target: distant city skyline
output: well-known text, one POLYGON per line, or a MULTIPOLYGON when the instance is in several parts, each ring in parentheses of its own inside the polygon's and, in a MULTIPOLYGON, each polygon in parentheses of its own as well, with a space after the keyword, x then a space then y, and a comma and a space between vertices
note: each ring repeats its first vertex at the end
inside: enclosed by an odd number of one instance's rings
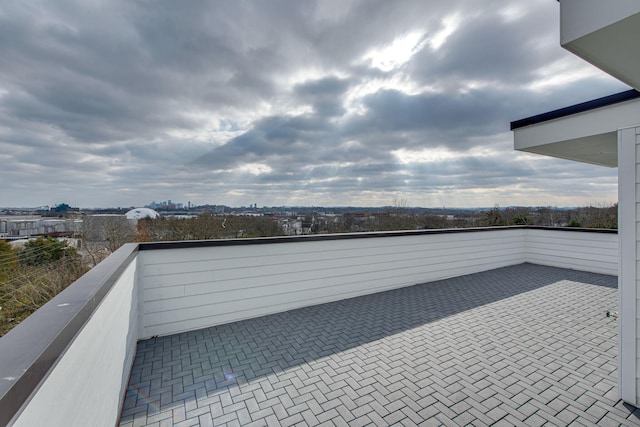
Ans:
POLYGON ((628 89, 624 85, 559 47, 559 3, 547 0, 430 1, 426 0, 370 1, 158 3, 153 5, 119 0, 36 2, 2 2, 0 11, 0 205, 22 207, 66 203, 85 208, 142 206, 152 200, 179 200, 183 203, 240 206, 390 206, 398 199, 419 207, 552 206, 564 207, 617 202, 617 170, 514 151, 508 122, 628 89))

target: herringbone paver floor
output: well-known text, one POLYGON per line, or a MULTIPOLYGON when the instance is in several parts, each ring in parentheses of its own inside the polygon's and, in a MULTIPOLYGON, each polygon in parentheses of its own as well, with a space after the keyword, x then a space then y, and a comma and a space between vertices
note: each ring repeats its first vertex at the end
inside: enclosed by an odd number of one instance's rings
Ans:
POLYGON ((146 341, 139 342, 121 418, 121 426, 302 425, 352 426, 373 425, 503 425, 507 426, 570 425, 640 425, 640 411, 617 400, 616 345, 617 324, 604 313, 617 306, 616 277, 524 264, 405 288, 146 341))

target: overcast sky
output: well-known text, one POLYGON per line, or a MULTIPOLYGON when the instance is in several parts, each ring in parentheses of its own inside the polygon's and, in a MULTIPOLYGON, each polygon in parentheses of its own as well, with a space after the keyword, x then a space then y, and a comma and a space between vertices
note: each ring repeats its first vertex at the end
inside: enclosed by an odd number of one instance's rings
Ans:
POLYGON ((625 86, 559 47, 559 4, 551 0, 466 0, 172 1, 116 0, 48 1, 3 0, 0 6, 0 206, 40 206, 64 202, 81 207, 136 206, 167 199, 192 204, 262 205, 385 206, 400 198, 412 206, 463 207, 525 205, 573 206, 617 201, 617 170, 513 151, 510 121, 625 90, 625 86))

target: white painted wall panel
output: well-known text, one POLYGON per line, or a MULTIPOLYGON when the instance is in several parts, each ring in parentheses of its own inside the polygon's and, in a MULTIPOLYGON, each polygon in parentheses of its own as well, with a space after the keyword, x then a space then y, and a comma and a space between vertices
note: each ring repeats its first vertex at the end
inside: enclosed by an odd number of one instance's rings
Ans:
MULTIPOLYGON (((625 286, 624 293, 620 292, 621 301, 620 305, 625 304, 624 310, 621 314, 619 323, 631 321, 631 317, 635 317, 635 330, 624 334, 630 336, 635 333, 635 344, 636 349, 635 354, 635 376, 636 380, 635 397, 635 405, 640 406, 640 351, 636 351, 640 344, 640 268, 637 267, 640 262, 640 250, 636 249, 635 254, 635 287, 632 289, 625 286), (635 304, 627 304, 624 299, 633 299, 635 296, 635 304), (631 307, 636 311, 633 314, 627 313, 631 307)), ((632 140, 635 133, 635 142, 634 146, 636 155, 636 159, 635 192, 636 196, 634 202, 635 212, 628 212, 630 217, 635 216, 636 242, 636 246, 640 241, 640 212, 640 197, 637 196, 640 192, 640 173, 637 168, 640 163, 640 126, 622 130, 619 133, 619 139, 622 144, 627 139, 632 140)), ((632 352, 621 346, 620 353, 624 352, 627 359, 632 352)), ((626 336, 620 336, 620 340, 627 340, 626 336)), ((632 345, 625 342, 626 346, 632 347, 632 345)), ((629 279, 629 284, 634 283, 629 279)), ((625 330, 630 328, 625 325, 625 330)))
POLYGON ((620 269, 618 283, 618 293, 620 314, 618 324, 618 355, 619 385, 620 397, 631 404, 639 404, 637 381, 640 376, 637 367, 638 343, 637 308, 638 270, 638 230, 638 191, 640 187, 638 179, 640 175, 637 171, 638 162, 638 143, 635 128, 627 128, 618 130, 618 180, 620 263, 620 269))
MULTIPOLYGON (((243 268, 227 269, 222 269, 213 273, 214 280, 219 283, 216 287, 216 292, 246 287, 265 286, 290 283, 299 283, 302 277, 305 281, 312 278, 343 281, 346 276, 361 273, 353 271, 356 265, 368 272, 373 273, 397 275, 406 269, 415 266, 422 267, 430 270, 434 265, 461 262, 466 262, 469 258, 471 253, 475 253, 478 260, 487 258, 490 263, 494 257, 509 256, 515 252, 521 252, 521 247, 506 245, 495 249, 492 253, 479 254, 477 249, 470 252, 461 249, 456 253, 441 253, 430 251, 408 254, 404 256, 396 254, 387 258, 381 257, 366 257, 346 258, 335 260, 324 260, 316 262, 298 262, 294 260, 282 260, 281 263, 269 266, 255 265, 247 265, 243 268), (429 258, 429 264, 424 263, 425 258, 429 258)), ((197 295, 212 292, 207 283, 198 282, 184 285, 186 295, 197 295)), ((183 277, 176 277, 176 284, 180 284, 183 277)), ((147 291, 153 291, 158 289, 151 287, 147 291)), ((261 258, 255 258, 259 263, 261 258)), ((150 281, 151 286, 155 282, 150 281)), ((153 300, 147 297, 147 301, 153 300)))
POLYGON ((135 259, 126 269, 80 332, 60 359, 14 424, 16 426, 112 426, 117 424, 120 411, 121 399, 124 392, 135 353, 137 337, 137 309, 136 264, 135 259))
POLYGON ((533 263, 613 275, 618 275, 618 235, 606 233, 574 232, 548 230, 528 229, 526 243, 527 261, 533 263))
MULTIPOLYGON (((440 271, 426 275, 421 274, 410 277, 408 282, 391 287, 379 280, 367 281, 367 292, 355 291, 335 291, 329 300, 324 296, 317 298, 310 298, 306 294, 303 301, 295 300, 282 303, 279 299, 277 304, 265 307, 260 304, 255 307, 248 307, 241 304, 237 304, 233 301, 228 301, 212 308, 206 317, 196 317, 172 322, 171 326, 177 330, 187 331, 236 321, 285 311, 311 305, 349 298, 415 284, 424 283, 446 277, 452 277, 477 272, 477 267, 473 266, 465 268, 455 268, 440 271)), ((167 327, 164 323, 145 327, 146 334, 150 336, 162 335, 167 327)))
POLYGON ((138 255, 144 266, 141 278, 144 295, 144 336, 164 335, 366 294, 526 262, 617 275, 617 234, 520 229, 507 229, 480 232, 452 233, 319 241, 301 241, 284 243, 143 251, 138 255))
POLYGON ((282 243, 211 247, 207 248, 145 251, 139 254, 144 267, 141 281, 144 291, 144 336, 163 335, 306 306, 459 275, 472 273, 524 262, 524 229, 510 229, 493 231, 458 233, 440 233, 424 235, 282 243))

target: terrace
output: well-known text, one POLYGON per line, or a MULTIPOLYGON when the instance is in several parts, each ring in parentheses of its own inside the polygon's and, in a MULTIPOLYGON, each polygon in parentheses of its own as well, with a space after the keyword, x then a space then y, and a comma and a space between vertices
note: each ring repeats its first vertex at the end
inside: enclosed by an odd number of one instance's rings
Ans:
POLYGON ((127 244, 0 340, 0 424, 31 425, 183 425, 392 424, 488 424, 523 425, 562 424, 639 425, 640 413, 619 400, 617 364, 617 325, 605 312, 617 308, 618 236, 614 231, 509 227, 212 241, 127 244))

